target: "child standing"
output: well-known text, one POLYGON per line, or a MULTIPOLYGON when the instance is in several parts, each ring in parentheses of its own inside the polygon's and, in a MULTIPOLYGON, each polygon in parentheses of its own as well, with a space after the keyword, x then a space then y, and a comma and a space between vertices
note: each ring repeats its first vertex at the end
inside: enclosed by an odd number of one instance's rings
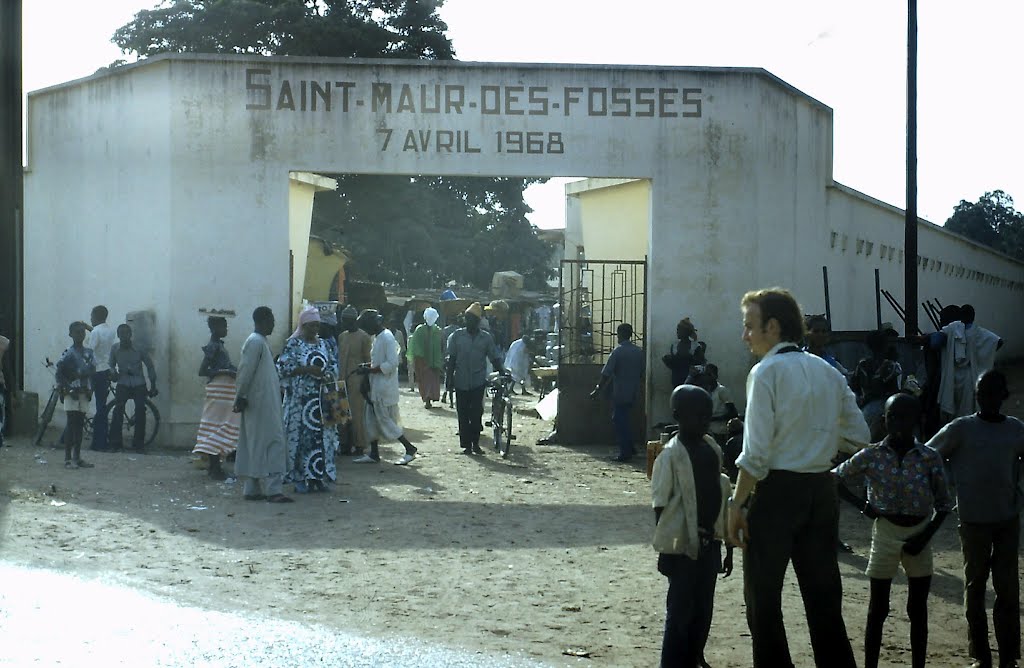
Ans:
POLYGON ((1002 404, 1009 396, 1006 377, 1000 371, 990 370, 981 375, 977 382, 975 395, 979 410, 976 414, 956 419, 939 431, 929 442, 949 463, 955 483, 960 537, 964 561, 965 615, 967 620, 970 656, 974 658, 973 668, 990 668, 993 664, 989 640, 985 600, 988 576, 991 571, 995 600, 992 615, 1001 668, 1014 668, 1020 656, 1020 621, 1019 572, 1020 516, 1024 500, 1024 493, 1021 489, 1022 459, 1024 455, 1024 422, 1000 413, 1002 404))
POLYGON ((723 470, 732 482, 734 483, 738 475, 738 468, 735 462, 742 452, 743 444, 743 436, 744 422, 737 417, 732 419, 727 423, 728 435, 728 439, 723 449, 723 470))
POLYGON ((887 358, 888 340, 886 333, 880 330, 867 333, 866 342, 870 352, 870 356, 859 361, 850 380, 850 387, 857 396, 859 405, 871 432, 871 442, 875 443, 885 438, 886 430, 882 417, 886 400, 898 392, 901 386, 902 369, 898 362, 887 358))
POLYGON ((713 410, 709 429, 719 446, 724 446, 729 436, 727 424, 733 419, 738 418, 738 412, 730 392, 727 388, 719 382, 719 370, 715 364, 709 363, 704 366, 708 379, 708 386, 701 385, 710 393, 713 404, 713 410))
POLYGON ((870 579, 870 594, 865 635, 865 668, 877 668, 884 624, 889 608, 891 583, 901 563, 908 577, 908 599, 907 610, 910 620, 912 668, 923 668, 926 662, 928 630, 927 603, 933 569, 931 539, 953 507, 945 476, 942 459, 935 450, 916 441, 914 434, 920 415, 920 405, 916 398, 905 394, 895 394, 884 405, 884 418, 888 434, 882 441, 860 451, 834 469, 839 481, 839 495, 874 520, 870 553, 866 573, 870 579), (867 499, 862 499, 849 490, 847 483, 861 476, 867 480, 867 499))
POLYGON ((65 459, 64 466, 69 469, 92 468, 93 465, 82 460, 80 454, 84 428, 84 420, 92 399, 91 379, 96 370, 95 356, 92 350, 84 346, 86 335, 86 325, 81 322, 73 322, 69 327, 69 335, 73 342, 71 347, 64 351, 56 366, 56 377, 63 399, 63 407, 66 413, 67 427, 64 437, 65 459))
POLYGON ((681 385, 672 392, 671 405, 679 430, 657 457, 652 474, 652 503, 656 518, 653 546, 659 554, 658 569, 669 581, 666 603, 666 618, 660 666, 664 668, 694 668, 704 664, 703 653, 711 627, 715 584, 718 573, 732 574, 732 546, 728 547, 724 563, 721 557, 721 540, 725 533, 726 502, 731 491, 728 479, 721 474, 722 455, 712 438, 705 436, 712 412, 712 399, 704 389, 690 385, 681 385))

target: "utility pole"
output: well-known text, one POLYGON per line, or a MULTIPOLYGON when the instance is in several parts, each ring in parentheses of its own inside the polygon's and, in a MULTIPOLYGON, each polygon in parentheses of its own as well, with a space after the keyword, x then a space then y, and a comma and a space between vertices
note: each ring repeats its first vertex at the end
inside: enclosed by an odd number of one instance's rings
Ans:
POLYGON ((23 385, 23 369, 22 234, 22 155, 22 0, 0 0, 0 333, 14 340, 9 354, 14 376, 11 389, 21 389, 23 385))
POLYGON ((908 0, 907 43, 907 108, 905 246, 904 252, 906 337, 916 335, 918 330, 918 269, 917 188, 917 0, 908 0))

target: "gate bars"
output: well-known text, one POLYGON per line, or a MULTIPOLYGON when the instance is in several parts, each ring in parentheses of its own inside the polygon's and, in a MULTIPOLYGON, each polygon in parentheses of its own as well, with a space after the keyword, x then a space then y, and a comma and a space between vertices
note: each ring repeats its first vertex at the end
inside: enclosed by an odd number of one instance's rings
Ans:
POLYGON ((560 268, 559 293, 560 314, 559 335, 559 364, 603 364, 617 343, 616 328, 623 322, 631 324, 634 330, 634 342, 641 347, 645 347, 647 309, 646 298, 647 260, 562 260, 560 268))

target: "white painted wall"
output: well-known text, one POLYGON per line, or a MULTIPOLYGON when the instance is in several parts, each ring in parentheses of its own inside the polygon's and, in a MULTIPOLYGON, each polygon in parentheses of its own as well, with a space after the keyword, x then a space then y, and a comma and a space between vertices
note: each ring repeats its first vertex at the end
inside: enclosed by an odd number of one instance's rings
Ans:
MULTIPOLYGON (((284 323, 288 304, 289 172, 650 178, 652 183, 648 328, 652 360, 668 349, 679 312, 709 314, 700 325, 729 383, 739 385, 750 361, 739 340, 738 297, 749 288, 777 283, 794 286, 801 297, 819 294, 820 258, 831 237, 825 209, 831 181, 831 110, 759 69, 531 65, 177 55, 160 57, 30 95, 28 129, 30 172, 26 177, 27 355, 31 361, 62 350, 67 319, 86 316, 94 302, 107 302, 117 320, 125 311, 152 306, 156 312, 163 415, 175 427, 165 432, 176 446, 188 446, 201 406, 202 387, 195 374, 206 328, 195 315, 202 306, 236 310, 228 345, 234 353, 249 330, 249 314, 257 305, 268 304, 284 323), (392 85, 391 106, 375 103, 374 86, 392 85), (521 152, 509 152, 519 134, 537 139, 521 152), (332 91, 329 111, 323 95, 311 96, 312 82, 332 91), (438 111, 433 108, 435 85, 443 100, 438 111)), ((664 416, 668 379, 654 374, 651 418, 664 416)), ((50 381, 29 365, 28 388, 45 393, 50 381)), ((288 331, 280 324, 272 342, 279 348, 288 331)))
MULTIPOLYGON (((889 290, 902 306, 904 299, 904 266, 903 262, 904 216, 903 211, 838 184, 828 189, 827 245, 820 264, 828 265, 834 326, 838 329, 869 329, 876 325, 874 294, 874 268, 880 269, 880 287, 889 290)), ((1008 358, 1024 355, 1024 340, 1010 332, 1020 331, 1019 314, 1024 295, 1024 265, 928 222, 919 221, 919 300, 938 299, 943 305, 970 303, 977 309, 979 324, 1002 334, 1007 343, 999 355, 1008 358)), ((902 333, 904 329, 897 315, 883 299, 882 320, 894 323, 902 333)), ((923 308, 919 308, 919 325, 924 332, 932 330, 923 308)))
MULTIPOLYGON (((108 306, 111 324, 121 324, 129 311, 154 310, 158 328, 166 330, 169 321, 172 266, 170 155, 170 90, 167 84, 171 63, 163 62, 137 71, 130 77, 101 77, 86 86, 58 87, 30 96, 27 129, 27 167, 25 175, 25 319, 26 389, 40 393, 42 408, 53 384, 53 375, 41 366, 45 356, 55 361, 69 344, 68 325, 72 320, 88 321, 91 308, 99 303, 108 306)), ((154 357, 163 407, 168 389, 168 347, 158 344, 154 357)))

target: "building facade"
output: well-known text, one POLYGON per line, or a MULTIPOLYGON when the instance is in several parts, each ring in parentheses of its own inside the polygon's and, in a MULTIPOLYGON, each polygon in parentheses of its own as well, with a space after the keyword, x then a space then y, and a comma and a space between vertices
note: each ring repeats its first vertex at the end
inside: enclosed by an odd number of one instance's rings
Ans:
MULTIPOLYGON (((644 180, 649 184, 647 237, 647 342, 651 361, 669 346, 680 314, 696 314, 706 340, 715 340, 726 381, 736 386, 751 361, 739 340, 738 298, 749 288, 777 284, 793 287, 807 310, 822 311, 820 265, 835 261, 832 302, 838 326, 854 326, 873 312, 872 292, 871 257, 893 274, 900 272, 898 213, 832 182, 832 111, 762 69, 546 65, 199 55, 160 56, 29 94, 25 188, 25 359, 40 360, 65 348, 67 321, 86 316, 92 304, 107 303, 115 320, 128 311, 153 310, 165 442, 188 446, 200 411, 203 390, 196 373, 203 332, 196 314, 204 306, 237 312, 229 344, 235 351, 249 328, 249 314, 257 305, 270 305, 280 318, 272 343, 279 349, 287 333, 283 315, 294 305, 290 224, 290 174, 381 174, 475 176, 578 176, 644 180)), ((979 304, 979 321, 1004 334, 1009 355, 1024 351, 1017 324, 1001 319, 1024 303, 1024 266, 958 239, 955 254, 945 233, 926 228, 921 240, 923 296, 931 295, 930 276, 963 287, 950 298, 979 304)), ((670 389, 653 373, 647 392, 649 421, 664 413, 670 389)), ((51 382, 39 364, 25 368, 27 389, 44 392, 51 382)), ((901 282, 884 282, 901 299, 901 282)))

